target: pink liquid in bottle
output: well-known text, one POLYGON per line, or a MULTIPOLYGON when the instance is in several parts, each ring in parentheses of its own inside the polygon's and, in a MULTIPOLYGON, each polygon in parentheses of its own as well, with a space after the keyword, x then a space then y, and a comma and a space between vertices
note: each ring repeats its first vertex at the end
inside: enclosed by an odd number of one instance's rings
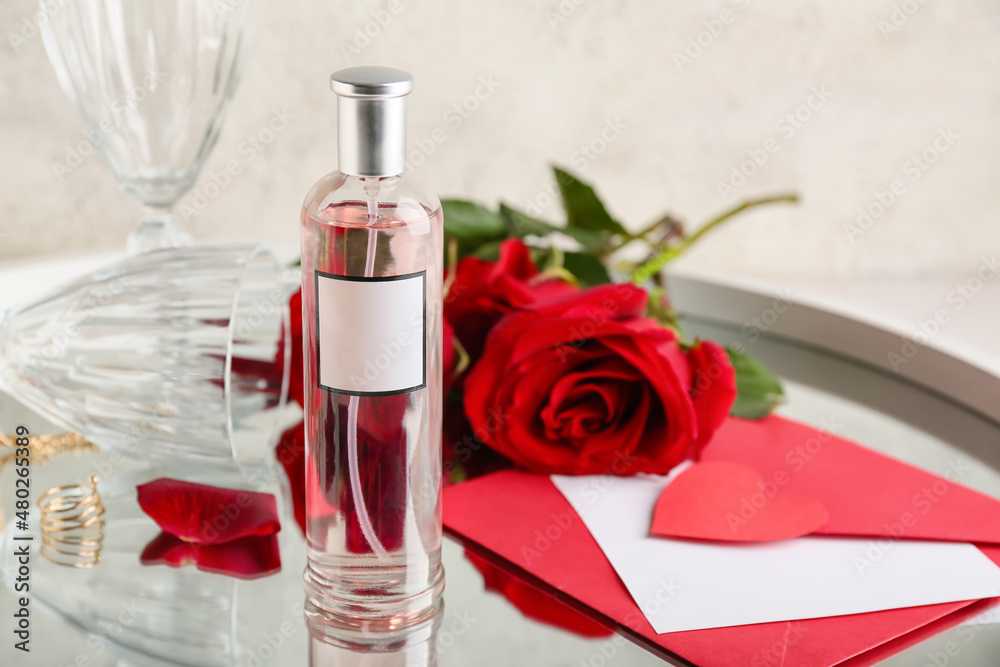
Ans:
POLYGON ((443 225, 438 201, 399 177, 365 179, 334 172, 319 182, 307 198, 301 219, 307 452, 306 507, 308 559, 305 575, 309 623, 342 637, 345 631, 369 636, 418 623, 438 612, 443 585, 441 562, 441 312, 443 225), (333 350, 332 342, 343 341, 367 352, 337 359, 345 346, 333 350), (410 377, 393 366, 409 364, 410 377), (397 334, 392 321, 410 328, 397 334))

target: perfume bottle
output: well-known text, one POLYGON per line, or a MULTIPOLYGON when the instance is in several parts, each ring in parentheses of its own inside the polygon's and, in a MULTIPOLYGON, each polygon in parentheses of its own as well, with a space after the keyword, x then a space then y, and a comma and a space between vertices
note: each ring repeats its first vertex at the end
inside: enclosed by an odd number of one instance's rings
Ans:
POLYGON ((429 621, 439 611, 444 582, 440 556, 442 534, 441 499, 443 220, 439 200, 406 175, 406 96, 413 88, 413 78, 402 70, 380 67, 355 67, 333 73, 330 86, 338 98, 338 169, 322 178, 306 196, 301 216, 301 242, 307 450, 306 478, 307 564, 305 572, 306 613, 312 633, 364 639, 429 621))

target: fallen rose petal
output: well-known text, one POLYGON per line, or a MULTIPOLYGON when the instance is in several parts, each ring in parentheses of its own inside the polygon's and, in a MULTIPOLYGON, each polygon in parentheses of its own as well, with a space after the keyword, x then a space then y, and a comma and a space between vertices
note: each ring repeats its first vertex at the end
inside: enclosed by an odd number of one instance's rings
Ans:
POLYGON ((197 561, 196 566, 200 570, 212 573, 223 574, 243 579, 255 579, 273 574, 281 570, 280 552, 277 533, 249 536, 219 545, 195 545, 197 561))
POLYGON ((224 488, 172 479, 161 478, 137 487, 138 503, 143 510, 164 531, 184 540, 204 544, 218 544, 253 535, 266 535, 279 532, 280 524, 274 495, 243 490, 224 488))
POLYGON ((256 579, 276 573, 281 569, 279 544, 276 533, 246 536, 223 544, 199 544, 185 541, 166 532, 162 532, 145 547, 139 561, 144 565, 164 565, 177 568, 193 565, 201 571, 244 579, 256 579))
POLYGON ((161 532, 151 541, 147 544, 140 556, 140 562, 144 565, 161 564, 179 568, 196 563, 197 559, 194 549, 194 545, 166 532, 161 532))

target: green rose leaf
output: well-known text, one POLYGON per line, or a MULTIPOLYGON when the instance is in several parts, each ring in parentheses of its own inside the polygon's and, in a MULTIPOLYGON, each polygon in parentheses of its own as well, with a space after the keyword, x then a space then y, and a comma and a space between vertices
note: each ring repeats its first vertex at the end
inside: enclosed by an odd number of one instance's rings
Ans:
POLYGON ((530 235, 541 237, 558 230, 554 225, 526 214, 506 204, 501 201, 499 212, 507 227, 508 233, 512 236, 520 238, 530 235))
POLYGON ((731 415, 748 419, 760 419, 767 416, 780 404, 784 402, 784 391, 778 379, 760 362, 748 355, 731 350, 727 350, 730 361, 735 370, 737 390, 737 397, 730 411, 731 415))
POLYGON ((442 201, 445 234, 463 241, 485 242, 504 238, 508 233, 502 217, 497 213, 473 202, 454 199, 447 199, 442 201))
POLYGON ((570 252, 565 252, 563 259, 563 267, 571 273, 581 282, 587 286, 591 286, 612 282, 607 269, 600 259, 589 254, 570 252))
POLYGON ((506 224, 510 235, 518 238, 522 238, 529 235, 543 237, 554 232, 561 232, 573 238, 587 251, 598 249, 606 243, 610 235, 607 231, 599 230, 592 230, 570 227, 559 227, 528 215, 504 203, 500 203, 500 213, 506 224))
POLYGON ((592 187, 578 179, 568 172, 557 167, 553 167, 567 216, 567 226, 574 229, 609 232, 615 234, 625 234, 626 232, 622 225, 610 215, 592 187))

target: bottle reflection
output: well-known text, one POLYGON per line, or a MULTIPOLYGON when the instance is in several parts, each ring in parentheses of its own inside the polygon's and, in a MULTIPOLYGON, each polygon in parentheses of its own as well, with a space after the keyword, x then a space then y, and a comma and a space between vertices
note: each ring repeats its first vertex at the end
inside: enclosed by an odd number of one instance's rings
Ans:
POLYGON ((310 634, 309 667, 438 667, 438 637, 444 605, 428 621, 397 631, 369 632, 355 627, 350 629, 336 627, 330 622, 329 617, 315 613, 319 611, 307 602, 306 619, 310 634))

